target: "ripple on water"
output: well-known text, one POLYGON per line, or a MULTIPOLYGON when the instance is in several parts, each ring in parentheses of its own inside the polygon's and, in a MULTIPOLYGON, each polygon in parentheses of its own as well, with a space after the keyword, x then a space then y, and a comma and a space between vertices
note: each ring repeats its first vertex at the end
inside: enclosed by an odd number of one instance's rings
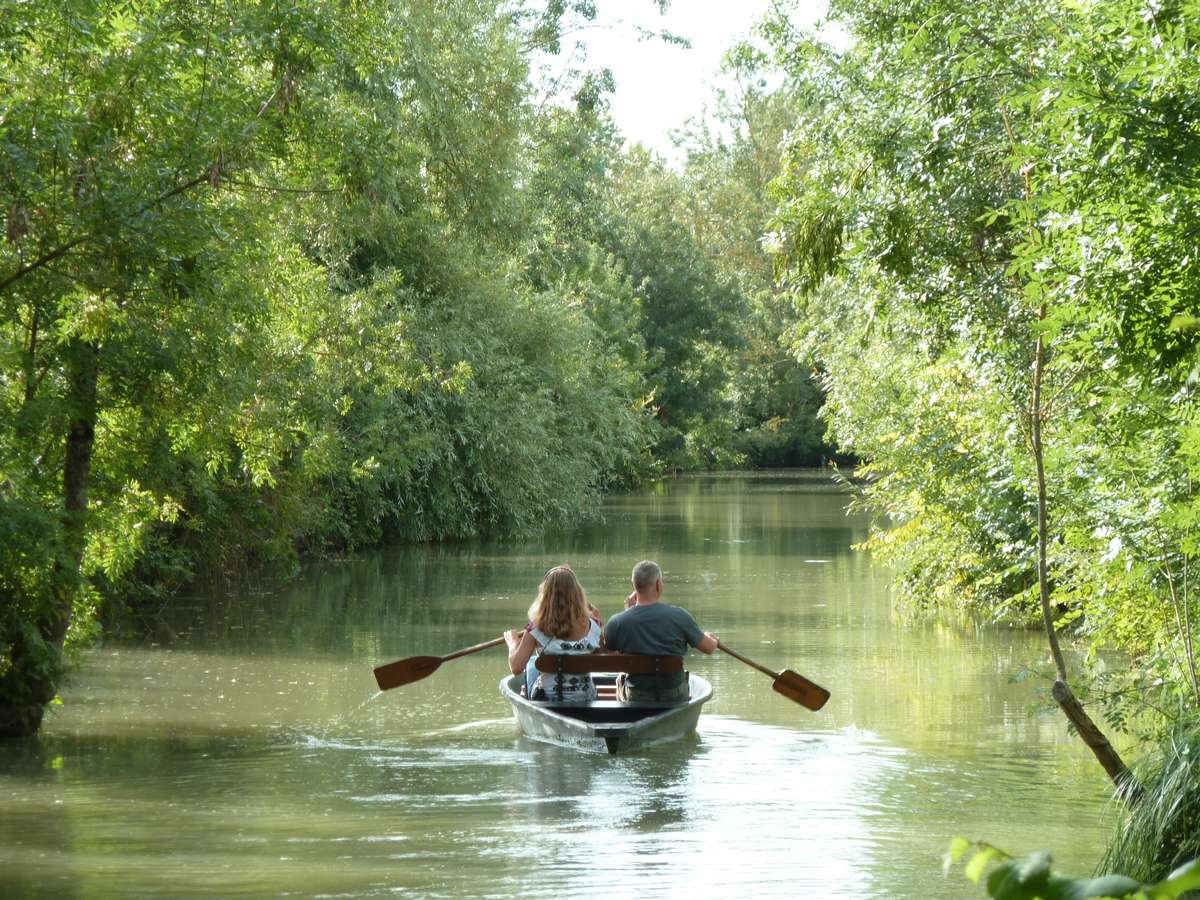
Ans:
POLYGON ((862 731, 809 733, 722 716, 708 716, 698 737, 625 756, 595 756, 514 737, 509 719, 500 733, 489 719, 391 743, 346 741, 303 736, 304 749, 352 757, 342 763, 351 786, 342 800, 406 825, 394 834, 411 842, 404 858, 469 871, 482 860, 502 873, 490 892, 538 897, 561 893, 561 877, 582 895, 603 893, 613 870, 635 871, 639 894, 709 896, 715 891, 779 893, 780 884, 831 884, 831 879, 852 878, 874 846, 866 825, 877 814, 871 786, 903 768, 903 752, 862 731), (546 884, 527 883, 522 865, 506 875, 504 869, 531 857, 554 860, 559 877, 546 884))
POLYGON ((113 882, 136 875, 146 885, 145 860, 163 858, 197 878, 197 892, 322 890, 358 897, 393 891, 428 896, 549 897, 568 883, 574 896, 610 894, 613 872, 623 872, 640 896, 959 896, 958 884, 940 881, 938 858, 952 835, 995 838, 1004 805, 1018 805, 1034 784, 1044 784, 1049 751, 1020 753, 941 745, 938 756, 893 745, 873 732, 851 728, 810 732, 723 715, 706 715, 696 737, 625 756, 589 755, 520 738, 510 720, 473 718, 462 724, 431 731, 369 736, 335 730, 278 730, 266 741, 186 744, 165 749, 171 764, 130 771, 110 784, 105 767, 129 769, 127 756, 99 757, 87 779, 72 780, 70 758, 53 790, 7 811, 19 817, 27 856, 53 844, 57 802, 70 807, 68 831, 104 857, 113 882), (530 879, 529 860, 552 860, 556 879, 530 879), (204 846, 203 857, 181 848, 204 846))
POLYGON ((1015 632, 898 625, 881 575, 848 546, 867 537, 868 522, 844 515, 844 497, 814 493, 814 478, 740 476, 669 481, 647 494, 612 497, 604 527, 527 545, 391 549, 303 581, 299 594, 283 594, 253 641, 213 639, 192 648, 109 648, 91 654, 35 748, 0 758, 0 882, 10 896, 255 896, 584 897, 809 897, 950 898, 977 894, 960 876, 942 879, 939 858, 953 835, 981 838, 1021 853, 1046 846, 1069 872, 1086 872, 1103 834, 1096 821, 1104 780, 1078 759, 1060 723, 1027 715, 1028 692, 1006 678, 1045 654, 1037 640, 1015 632), (368 663, 470 644, 521 620, 534 577, 550 563, 570 559, 598 596, 628 578, 628 563, 650 547, 660 548, 673 588, 699 618, 774 667, 795 665, 838 687, 829 709, 814 717, 771 693, 759 674, 718 658, 695 660, 717 691, 696 737, 627 756, 588 755, 521 739, 495 690, 499 655, 471 655, 400 691, 377 692, 368 663))

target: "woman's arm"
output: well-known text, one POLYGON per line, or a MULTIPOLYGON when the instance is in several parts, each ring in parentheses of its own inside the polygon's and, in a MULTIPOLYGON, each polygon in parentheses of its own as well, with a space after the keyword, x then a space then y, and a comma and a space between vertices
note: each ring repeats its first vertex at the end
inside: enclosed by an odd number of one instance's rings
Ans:
POLYGON ((514 630, 505 631, 505 639, 509 649, 508 659, 511 673, 517 675, 524 672, 529 659, 537 647, 536 641, 531 633, 527 631, 520 631, 514 630))

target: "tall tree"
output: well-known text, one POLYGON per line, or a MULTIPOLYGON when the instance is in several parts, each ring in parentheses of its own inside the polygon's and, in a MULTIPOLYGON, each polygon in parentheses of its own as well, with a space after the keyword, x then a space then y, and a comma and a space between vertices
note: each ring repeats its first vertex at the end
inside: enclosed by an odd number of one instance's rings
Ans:
POLYGON ((1058 634, 1072 622, 1092 638, 1143 654, 1184 638, 1174 686, 1190 685, 1190 616, 1180 584, 1192 544, 1180 518, 1159 513, 1192 498, 1184 441, 1192 418, 1187 380, 1196 355, 1193 336, 1171 321, 1183 312, 1195 265, 1174 236, 1191 233, 1189 204, 1194 182, 1185 84, 1194 84, 1189 53, 1197 38, 1194 4, 1180 4, 1144 20, 1135 4, 1032 6, 1015 11, 957 3, 880 1, 831 7, 853 36, 848 50, 834 52, 776 20, 771 29, 781 60, 803 85, 814 112, 798 131, 798 154, 782 182, 777 246, 784 271, 805 305, 810 343, 828 371, 828 413, 841 443, 870 460, 867 499, 893 520, 875 546, 899 564, 909 590, 927 602, 971 606, 995 617, 1036 614, 1043 619, 1054 661, 1056 697, 1118 784, 1125 766, 1083 714, 1070 689, 1058 634), (1130 573, 1158 567, 1157 585, 1133 609, 1130 573), (1156 475, 1176 472, 1154 489, 1131 476, 1130 462, 1150 455, 1156 475), (1161 631, 1155 607, 1178 610, 1174 626, 1161 631), (1153 452, 1137 437, 1151 421, 1156 423, 1153 452), (1176 547, 1153 546, 1152 532, 1176 547), (1167 503, 1144 502, 1154 492, 1167 503))
POLYGON ((318 0, 283 5, 239 0, 188 3, 71 0, 60 4, 17 4, 0 22, 0 202, 7 228, 0 254, 0 396, 6 428, 0 430, 0 734, 34 732, 59 683, 67 634, 84 635, 104 594, 194 578, 203 561, 228 572, 241 560, 287 562, 299 547, 353 546, 389 533, 422 538, 535 528, 588 514, 607 479, 636 466, 644 440, 636 388, 608 357, 567 287, 532 284, 514 262, 524 222, 519 174, 528 116, 526 8, 500 2, 373 4, 318 0))
POLYGON ((817 413, 822 401, 810 358, 793 350, 799 318, 787 292, 776 283, 770 255, 764 245, 776 204, 770 185, 783 171, 790 134, 802 102, 793 85, 783 80, 764 52, 745 42, 728 50, 722 72, 729 85, 716 91, 710 118, 695 124, 680 138, 686 153, 684 168, 687 213, 700 250, 712 266, 743 297, 744 309, 738 328, 742 341, 731 361, 726 393, 733 407, 734 446, 752 466, 815 465, 833 452, 825 441, 817 413))
MULTIPOLYGON (((5 398, 14 428, 4 443, 4 471, 20 473, 4 493, 9 515, 40 520, 46 539, 21 568, 5 570, 7 655, 0 732, 34 731, 55 688, 61 649, 74 609, 86 592, 81 573, 87 548, 99 429, 134 427, 140 401, 157 393, 170 405, 194 406, 200 397, 229 412, 213 392, 212 369, 238 370, 265 324, 258 290, 271 266, 270 209, 245 197, 277 188, 271 177, 291 169, 297 137, 312 138, 339 67, 352 58, 378 24, 376 17, 351 10, 298 7, 107 3, 76 0, 60 4, 20 4, 0 24, 5 101, 0 177, 9 224, 0 266, 6 336, 23 357, 21 385, 10 383, 5 398), (57 523, 47 517, 42 497, 61 497, 57 523), (202 372, 190 363, 199 353, 211 364, 202 372)), ((283 257, 280 271, 303 271, 304 261, 283 257)), ((281 295, 303 287, 296 281, 280 284, 281 295)))

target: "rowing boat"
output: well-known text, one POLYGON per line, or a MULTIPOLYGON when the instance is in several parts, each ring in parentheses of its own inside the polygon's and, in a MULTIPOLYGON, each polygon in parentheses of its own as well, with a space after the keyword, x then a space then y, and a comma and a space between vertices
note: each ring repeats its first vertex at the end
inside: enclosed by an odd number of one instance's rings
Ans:
MULTIPOLYGON (((584 750, 614 754, 680 738, 695 731, 703 704, 712 697, 712 687, 706 680, 695 675, 689 675, 690 699, 685 703, 625 703, 610 699, 601 699, 585 703, 560 703, 530 700, 520 693, 525 676, 521 674, 502 678, 499 691, 512 705, 514 716, 522 732, 532 739, 584 750)), ((616 678, 615 673, 597 673, 593 677, 600 695, 610 694, 616 678)))

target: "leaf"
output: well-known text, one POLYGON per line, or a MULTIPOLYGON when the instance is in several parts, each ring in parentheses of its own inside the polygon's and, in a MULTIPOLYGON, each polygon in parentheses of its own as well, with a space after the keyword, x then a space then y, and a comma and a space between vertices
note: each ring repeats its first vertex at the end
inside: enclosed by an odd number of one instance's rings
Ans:
POLYGON ((1193 331, 1200 327, 1200 317, 1190 314, 1181 313, 1174 315, 1169 324, 1169 329, 1176 332, 1193 331))
POLYGON ((1147 893, 1152 898, 1169 898, 1173 900, 1188 891, 1200 889, 1200 859, 1196 859, 1177 868, 1166 880, 1148 888, 1147 893))
POLYGON ((1040 894, 1049 877, 1051 857, 1044 851, 1039 851, 1023 858, 1009 861, 999 866, 987 877, 987 888, 989 895, 1000 900, 1031 900, 1040 894))
POLYGON ((944 870, 948 871, 950 865, 959 861, 966 852, 972 846, 972 842, 962 837, 956 837, 951 840, 950 845, 944 859, 944 870))
POLYGON ((1051 879, 1063 882, 1056 896, 1066 900, 1085 900, 1089 898, 1114 897, 1121 898, 1140 891, 1143 887, 1141 882, 1123 875, 1109 875, 1093 879, 1051 879))
POLYGON ((978 884, 988 864, 994 861, 1007 859, 1007 855, 998 849, 985 844, 979 844, 976 852, 964 869, 964 873, 973 883, 978 884))

